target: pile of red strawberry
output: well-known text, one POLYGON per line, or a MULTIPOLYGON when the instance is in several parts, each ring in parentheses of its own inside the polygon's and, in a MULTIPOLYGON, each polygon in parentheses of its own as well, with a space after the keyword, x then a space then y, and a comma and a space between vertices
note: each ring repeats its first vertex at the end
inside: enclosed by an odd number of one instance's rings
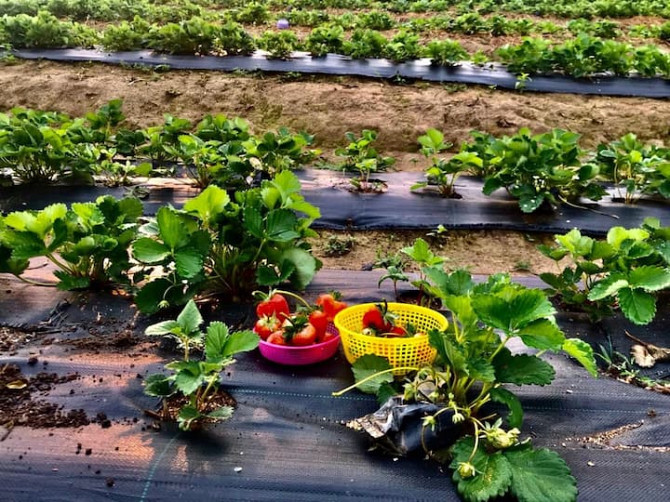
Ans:
POLYGON ((328 341, 337 335, 327 329, 336 314, 347 306, 345 302, 340 301, 338 293, 321 294, 318 298, 315 305, 310 305, 302 299, 291 293, 270 292, 256 307, 258 319, 253 330, 264 340, 275 345, 300 346, 307 346, 328 341), (301 305, 291 314, 289 305, 284 294, 289 294, 300 300, 301 305))
POLYGON ((364 313, 362 321, 363 327, 362 334, 371 336, 386 337, 410 337, 418 334, 415 327, 409 323, 403 326, 399 324, 397 315, 388 310, 388 305, 385 301, 383 304, 376 304, 372 306, 364 313))

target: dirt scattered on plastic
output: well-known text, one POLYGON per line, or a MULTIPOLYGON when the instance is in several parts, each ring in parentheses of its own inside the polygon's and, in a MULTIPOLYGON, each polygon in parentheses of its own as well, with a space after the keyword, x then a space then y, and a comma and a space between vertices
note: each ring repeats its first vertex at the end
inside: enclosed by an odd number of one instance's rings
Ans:
POLYGON ((30 377, 23 375, 19 367, 14 364, 6 364, 0 368, 0 423, 6 427, 25 426, 36 428, 67 427, 79 427, 91 423, 84 410, 64 410, 64 405, 57 405, 38 398, 36 394, 45 394, 55 386, 79 379, 81 375, 77 373, 60 376, 55 373, 42 372, 30 377))
POLYGON ((575 440, 581 443, 583 447, 587 448, 592 447, 603 449, 626 450, 639 450, 652 451, 664 453, 670 452, 670 447, 663 446, 625 445, 618 444, 614 445, 610 444, 612 440, 631 430, 637 429, 643 426, 645 422, 642 419, 641 421, 626 425, 589 436, 577 438, 568 438, 568 440, 575 440))
POLYGON ((20 330, 4 327, 0 327, 0 352, 6 352, 11 355, 15 354, 16 350, 31 339, 34 335, 34 333, 26 332, 20 330))

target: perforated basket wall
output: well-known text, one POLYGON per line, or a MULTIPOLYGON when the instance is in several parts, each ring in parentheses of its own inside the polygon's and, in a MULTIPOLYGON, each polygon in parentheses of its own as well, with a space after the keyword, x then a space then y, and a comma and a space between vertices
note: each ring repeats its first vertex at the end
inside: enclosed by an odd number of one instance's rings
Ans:
MULTIPOLYGON (((386 357, 394 368, 419 366, 430 363, 435 359, 436 351, 429 345, 428 336, 422 336, 407 338, 384 338, 360 334, 363 329, 362 319, 365 313, 374 303, 367 303, 346 308, 336 315, 333 323, 338 328, 347 360, 352 364, 360 357, 366 354, 374 354, 386 357)), ((414 305, 399 303, 389 303, 388 307, 390 311, 398 315, 398 324, 403 325, 410 323, 416 327, 417 331, 425 333, 433 329, 445 330, 448 325, 447 319, 439 313, 430 309, 414 305)), ((407 370, 400 370, 393 373, 397 375, 404 375, 407 370)))

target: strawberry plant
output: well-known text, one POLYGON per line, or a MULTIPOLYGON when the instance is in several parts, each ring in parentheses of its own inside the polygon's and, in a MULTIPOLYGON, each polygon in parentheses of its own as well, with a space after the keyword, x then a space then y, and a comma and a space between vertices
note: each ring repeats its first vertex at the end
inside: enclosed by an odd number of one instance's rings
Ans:
POLYGON ((229 22, 222 25, 218 31, 215 43, 215 47, 217 51, 221 51, 228 55, 248 55, 253 53, 256 47, 253 37, 242 28, 239 24, 233 22, 229 22))
POLYGON ((468 54, 458 41, 448 40, 442 40, 438 41, 432 41, 428 43, 424 51, 426 56, 431 59, 431 63, 435 65, 446 66, 457 66, 459 62, 466 60, 468 58, 468 54))
POLYGON ((98 157, 98 151, 93 145, 86 143, 76 144, 71 142, 68 136, 68 130, 62 127, 45 125, 40 126, 27 121, 19 121, 11 122, 5 130, 0 130, 0 167, 6 167, 11 169, 14 179, 19 183, 50 183, 67 180, 77 182, 92 182, 93 166, 98 157))
MULTIPOLYGON (((521 401, 504 385, 549 385, 556 375, 552 366, 540 357, 543 351, 563 352, 575 358, 595 377, 597 370, 591 346, 581 340, 567 338, 555 323, 554 309, 543 292, 512 283, 508 275, 492 275, 487 282, 475 285, 469 273, 461 269, 449 274, 437 268, 426 269, 433 293, 450 313, 452 321, 446 331, 433 330, 428 333, 431 346, 437 351, 437 359, 429 366, 400 368, 410 372, 403 382, 401 393, 404 403, 426 403, 438 407, 423 419, 423 429, 437 431, 457 424, 466 435, 458 439, 452 436, 450 449, 452 478, 465 500, 488 500, 509 493, 521 500, 546 501, 573 501, 577 495, 576 483, 564 461, 551 450, 533 448, 529 440, 520 441, 523 413, 521 401), (506 346, 512 339, 540 352, 535 354, 514 354, 506 346), (509 409, 504 428, 502 420, 484 406, 491 402, 500 403, 509 409)), ((356 387, 367 392, 382 394, 385 398, 396 393, 388 361, 377 356, 365 356, 354 363, 353 371, 357 381, 352 387, 334 394, 339 395, 356 387)))
POLYGON ((182 211, 165 206, 158 211, 156 221, 142 227, 143 237, 133 243, 133 256, 141 263, 155 270, 159 275, 146 283, 138 293, 136 300, 139 310, 150 313, 172 304, 184 304, 201 290, 224 294, 234 301, 241 301, 259 285, 271 286, 289 281, 296 289, 302 289, 309 283, 320 264, 311 254, 305 238, 315 234, 308 228, 319 215, 318 209, 304 201, 300 193, 300 182, 290 171, 284 171, 258 188, 236 192, 233 199, 219 187, 209 186, 198 196, 186 202, 182 211), (299 218, 297 212, 306 216, 299 218))
POLYGON ((550 293, 558 296, 565 303, 587 311, 595 319, 612 314, 615 306, 619 307, 626 318, 636 324, 647 324, 653 320, 656 312, 656 293, 670 288, 670 228, 661 226, 658 220, 647 218, 641 228, 626 229, 622 227, 614 227, 609 230, 606 240, 598 240, 584 236, 576 228, 564 235, 555 235, 556 245, 552 247, 540 246, 540 252, 558 262, 567 257, 572 263, 557 274, 546 273, 539 275, 551 288, 550 293))
POLYGON ((182 360, 170 362, 164 366, 173 373, 167 376, 162 374, 149 375, 144 382, 146 395, 162 398, 162 411, 161 415, 162 419, 176 418, 180 429, 187 430, 205 422, 215 422, 230 419, 235 409, 219 396, 220 374, 226 367, 235 362, 234 355, 253 350, 258 346, 258 336, 250 331, 231 332, 227 325, 218 321, 211 322, 203 334, 200 328, 204 321, 194 302, 190 300, 176 319, 162 322, 149 326, 146 330, 146 334, 152 336, 165 336, 177 339, 184 351, 184 356, 182 360), (191 357, 191 348, 204 348, 204 360, 191 357))
POLYGON ((170 149, 177 158, 181 160, 186 170, 188 176, 195 181, 196 185, 201 188, 205 188, 216 179, 217 175, 223 168, 224 157, 218 152, 218 148, 222 143, 215 141, 204 141, 193 135, 180 135, 178 139, 177 145, 170 149))
POLYGON ((469 171, 471 166, 481 168, 483 164, 482 160, 474 153, 464 152, 457 154, 448 160, 438 158, 437 155, 441 152, 451 147, 451 143, 444 142, 444 135, 435 129, 429 129, 426 134, 418 138, 422 154, 431 161, 431 165, 427 168, 426 175, 429 181, 414 184, 411 188, 413 190, 426 187, 430 184, 437 185, 439 191, 442 196, 447 197, 459 198, 460 196, 456 193, 454 188, 457 178, 462 174, 469 171))
POLYGON ((311 31, 309 36, 305 39, 304 44, 305 49, 314 57, 323 57, 330 53, 341 53, 344 46, 344 31, 342 27, 338 26, 320 26, 311 31))
POLYGON ((218 141, 223 143, 236 140, 241 141, 246 140, 250 138, 249 125, 247 121, 241 118, 237 117, 230 119, 221 114, 215 116, 209 115, 205 116, 197 126, 194 134, 199 138, 205 141, 218 141))
POLYGON ((160 126, 149 127, 145 132, 149 144, 144 144, 137 150, 140 155, 144 155, 149 157, 154 165, 162 165, 167 161, 175 159, 175 153, 174 146, 178 144, 179 137, 191 130, 192 126, 191 122, 186 119, 175 117, 169 114, 164 114, 164 124, 160 126))
POLYGON ((286 169, 295 169, 311 161, 320 154, 320 150, 307 149, 314 141, 314 137, 304 132, 293 134, 285 128, 281 128, 276 132, 267 132, 262 136, 250 138, 242 143, 246 156, 256 158, 258 169, 267 172, 272 175, 286 169))
POLYGON ((366 30, 357 29, 353 33, 350 40, 344 44, 344 54, 356 59, 373 58, 378 57, 384 53, 388 40, 382 35, 375 31, 366 29, 366 30))
POLYGON ((35 16, 20 14, 12 17, 6 16, 0 19, 0 28, 5 36, 5 41, 14 48, 54 48, 77 47, 91 47, 97 42, 98 34, 93 30, 85 26, 65 21, 61 21, 47 11, 41 11, 35 16))
POLYGON ((410 60, 419 59, 421 52, 421 48, 419 44, 419 37, 406 31, 401 30, 385 45, 383 55, 390 60, 396 63, 401 63, 410 60))
MULTIPOLYGON (((515 136, 496 138, 479 136, 471 149, 482 159, 482 170, 487 173, 483 190, 487 196, 499 188, 505 188, 511 196, 518 199, 521 210, 526 213, 532 213, 544 204, 555 206, 561 203, 574 204, 581 196, 594 200, 600 200, 605 192, 602 186, 596 182, 599 171, 596 165, 581 165, 580 159, 581 151, 578 145, 579 135, 558 129, 542 134, 534 135, 526 128, 522 128, 515 136)), ((470 152, 469 146, 464 146, 461 152, 470 152)))
POLYGON ((371 189, 370 176, 373 173, 386 171, 395 161, 394 157, 382 157, 372 145, 377 140, 377 132, 372 130, 363 130, 359 139, 353 132, 346 132, 345 137, 350 143, 345 147, 336 149, 335 154, 345 159, 339 167, 346 171, 355 171, 359 173, 357 177, 351 180, 352 185, 357 189, 363 191, 367 191, 371 189))
POLYGON ((409 282, 410 279, 406 272, 408 264, 407 260, 403 257, 401 253, 389 253, 383 254, 378 250, 375 262, 373 264, 373 269, 377 269, 380 268, 385 270, 385 272, 380 278, 378 282, 378 287, 381 287, 382 283, 388 280, 392 281, 396 302, 398 299, 398 290, 397 288, 398 282, 409 282))
POLYGON ((217 26, 207 22, 200 18, 195 17, 177 24, 172 23, 161 26, 153 26, 148 35, 147 46, 155 51, 173 54, 207 54, 213 50, 215 43, 217 26))
POLYGON ((143 211, 141 202, 134 198, 116 199, 110 196, 104 196, 91 203, 74 203, 69 210, 64 204, 53 204, 40 211, 30 211, 14 212, 7 215, 0 226, 0 241, 5 250, 5 264, 0 266, 25 282, 31 282, 21 276, 31 258, 44 257, 57 267, 55 275, 59 280, 57 288, 65 290, 82 289, 96 287, 111 287, 119 284, 129 285, 128 272, 131 267, 128 250, 137 232, 137 222, 143 211), (7 258, 7 249, 11 250, 11 255, 7 258))
POLYGON ((394 26, 394 19, 386 13, 381 11, 371 11, 369 12, 364 12, 358 15, 357 27, 374 30, 382 31, 391 30, 394 26))
POLYGON ((134 164, 129 161, 122 163, 106 159, 101 161, 96 170, 97 174, 102 177, 102 183, 109 187, 130 186, 134 182, 133 178, 140 177, 149 177, 152 173, 152 165, 149 163, 134 164))
POLYGON ((266 31, 257 41, 258 47, 268 52, 270 58, 285 59, 289 59, 294 51, 296 51, 299 47, 299 41, 296 35, 291 31, 284 31, 278 32, 266 31))
POLYGON ((150 24, 146 22, 143 18, 136 16, 132 22, 124 21, 117 25, 109 25, 102 34, 102 45, 106 50, 113 51, 129 51, 144 48, 147 42, 150 30, 150 24))
POLYGON ((266 6, 260 2, 250 2, 242 9, 234 13, 234 17, 236 21, 242 23, 263 24, 270 20, 271 15, 266 6))
POLYGON ((642 195, 660 195, 666 198, 670 198, 670 149, 644 145, 634 134, 630 133, 607 145, 603 144, 599 145, 595 159, 603 177, 615 184, 619 197, 623 198, 626 204, 635 204, 642 195))

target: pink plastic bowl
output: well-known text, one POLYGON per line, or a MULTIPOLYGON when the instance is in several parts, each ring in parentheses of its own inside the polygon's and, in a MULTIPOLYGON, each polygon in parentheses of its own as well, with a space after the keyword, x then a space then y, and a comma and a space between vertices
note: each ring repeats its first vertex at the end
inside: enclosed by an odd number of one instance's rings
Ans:
POLYGON ((324 361, 332 357, 338 350, 340 343, 340 339, 339 332, 331 324, 327 330, 336 334, 334 338, 322 343, 301 347, 274 345, 260 339, 259 346, 260 352, 265 358, 278 364, 295 366, 308 365, 324 361))

